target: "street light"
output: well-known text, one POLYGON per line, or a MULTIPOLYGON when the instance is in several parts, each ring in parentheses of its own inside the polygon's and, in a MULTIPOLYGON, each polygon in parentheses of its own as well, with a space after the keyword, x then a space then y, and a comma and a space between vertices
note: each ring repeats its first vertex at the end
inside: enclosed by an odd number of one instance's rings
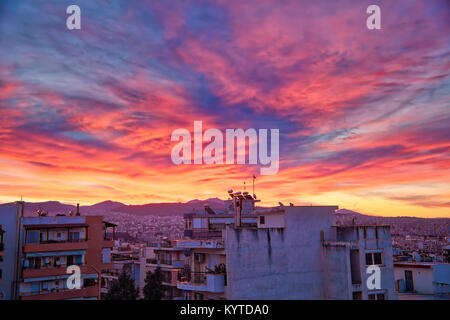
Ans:
POLYGON ((86 266, 90 267, 97 273, 98 279, 98 299, 101 300, 101 272, 95 267, 93 265, 87 264, 86 266))

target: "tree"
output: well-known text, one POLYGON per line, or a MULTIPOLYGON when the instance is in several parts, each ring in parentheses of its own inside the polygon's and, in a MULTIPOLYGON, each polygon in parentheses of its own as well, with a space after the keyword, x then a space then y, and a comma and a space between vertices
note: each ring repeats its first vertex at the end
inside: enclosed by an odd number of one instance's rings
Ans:
POLYGON ((123 271, 117 280, 114 281, 109 291, 104 297, 105 300, 137 300, 139 292, 135 287, 135 283, 133 279, 124 271, 123 271))
POLYGON ((158 266, 153 274, 150 270, 147 272, 145 281, 145 285, 143 289, 144 297, 145 300, 162 300, 165 290, 163 285, 162 284, 164 278, 161 270, 158 266))

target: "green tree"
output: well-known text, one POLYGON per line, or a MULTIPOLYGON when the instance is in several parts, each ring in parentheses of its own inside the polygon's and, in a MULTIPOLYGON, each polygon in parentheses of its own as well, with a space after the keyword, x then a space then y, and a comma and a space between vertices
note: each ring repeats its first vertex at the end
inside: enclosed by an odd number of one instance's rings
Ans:
POLYGON ((163 285, 162 284, 164 277, 162 272, 158 266, 153 274, 151 271, 147 272, 145 281, 145 285, 143 289, 144 297, 145 300, 162 300, 165 290, 163 285))
POLYGON ((135 286, 135 282, 127 273, 123 271, 117 280, 114 281, 109 291, 104 297, 105 300, 137 300, 139 293, 135 286))

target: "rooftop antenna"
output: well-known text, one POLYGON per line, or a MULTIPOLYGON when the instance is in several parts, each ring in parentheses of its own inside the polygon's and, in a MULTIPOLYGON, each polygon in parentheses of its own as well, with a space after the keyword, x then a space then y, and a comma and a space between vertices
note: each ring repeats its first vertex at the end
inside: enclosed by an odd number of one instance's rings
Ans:
POLYGON ((255 193, 255 181, 256 177, 257 176, 253 175, 253 190, 252 194, 253 192, 253 197, 256 198, 255 193))

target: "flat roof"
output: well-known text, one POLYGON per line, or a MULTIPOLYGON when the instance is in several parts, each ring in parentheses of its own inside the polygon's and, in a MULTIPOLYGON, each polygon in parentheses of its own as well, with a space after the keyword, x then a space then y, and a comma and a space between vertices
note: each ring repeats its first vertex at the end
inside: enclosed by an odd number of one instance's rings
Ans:
POLYGON ((399 261, 401 262, 394 262, 394 266, 405 267, 409 267, 426 268, 430 268, 433 266, 443 264, 445 263, 427 262, 411 262, 403 261, 405 262, 399 261))

